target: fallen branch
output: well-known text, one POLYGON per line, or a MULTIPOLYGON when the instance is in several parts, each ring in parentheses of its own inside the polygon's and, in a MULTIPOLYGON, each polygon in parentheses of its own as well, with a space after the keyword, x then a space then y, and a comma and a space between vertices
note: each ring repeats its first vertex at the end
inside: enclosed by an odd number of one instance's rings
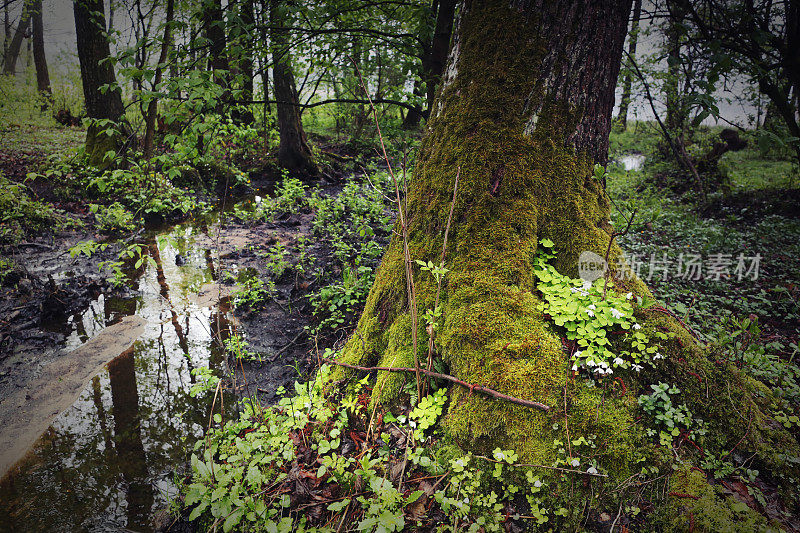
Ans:
POLYGON ((418 369, 403 367, 366 367, 349 364, 330 359, 323 358, 322 361, 355 370, 367 372, 378 371, 420 373, 432 378, 445 380, 462 386, 468 389, 472 392, 476 391, 492 397, 528 407, 537 408, 545 411, 549 411, 550 407, 544 404, 538 402, 522 399, 507 395, 481 385, 471 384, 449 375, 435 372, 423 369, 418 369))

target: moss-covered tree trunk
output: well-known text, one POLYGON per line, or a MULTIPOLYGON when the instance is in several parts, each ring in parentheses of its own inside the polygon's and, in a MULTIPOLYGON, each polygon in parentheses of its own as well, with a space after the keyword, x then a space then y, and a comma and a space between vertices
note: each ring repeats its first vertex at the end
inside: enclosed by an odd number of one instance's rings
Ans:
MULTIPOLYGON (((609 205, 603 186, 593 174, 593 165, 606 163, 614 95, 631 0, 541 1, 473 0, 462 5, 450 57, 407 194, 410 258, 439 263, 456 174, 460 176, 445 259, 448 270, 441 295, 442 316, 435 342, 435 356, 456 378, 526 400, 540 401, 551 407, 545 412, 490 398, 458 386, 452 387, 443 426, 450 438, 466 449, 488 451, 497 446, 516 449, 522 461, 552 466, 558 453, 553 441, 596 435, 595 460, 615 475, 628 477, 641 450, 642 427, 636 424, 636 398, 646 385, 664 375, 696 398, 700 416, 716 411, 726 430, 728 450, 743 436, 747 421, 740 419, 732 430, 705 388, 718 386, 715 375, 743 390, 741 382, 712 365, 685 330, 673 318, 652 309, 636 311, 644 332, 669 331, 676 335, 658 349, 670 356, 653 371, 619 373, 623 385, 614 390, 611 377, 590 388, 587 379, 573 376, 571 354, 561 330, 544 314, 533 272, 539 239, 552 239, 557 255, 554 266, 562 274, 576 277, 579 254, 587 250, 604 256, 613 227, 609 224, 609 205)), ((379 270, 357 330, 343 350, 340 361, 367 366, 414 367, 411 326, 401 230, 397 227, 379 270)), ((398 397, 408 374, 379 373, 372 400, 387 403, 398 397)), ((433 308, 437 288, 430 275, 415 269, 417 315, 433 308)), ((616 279, 616 289, 647 297, 648 289, 637 279, 616 279)), ((418 328, 420 360, 425 361, 428 335, 421 319, 418 328)), ((752 426, 743 442, 756 438, 752 426)), ((611 258, 621 253, 613 244, 611 258)))
MULTIPOLYGON (((73 4, 76 31, 78 56, 80 64, 86 114, 90 119, 109 120, 119 124, 124 112, 120 88, 115 88, 116 80, 112 64, 108 59, 110 55, 109 43, 106 37, 104 7, 102 0, 76 0, 73 4), (111 85, 111 89, 101 90, 104 85, 111 85)), ((117 152, 124 140, 121 133, 108 134, 109 131, 121 132, 122 127, 113 128, 92 124, 87 131, 85 151, 90 163, 97 166, 108 165, 107 152, 117 152)))
MULTIPOLYGON (((456 174, 460 175, 445 263, 449 270, 442 293, 443 324, 436 343, 437 353, 456 377, 519 397, 557 406, 570 366, 557 334, 547 326, 535 293, 533 269, 538 240, 546 237, 556 242, 560 270, 576 276, 578 255, 585 249, 603 253, 609 239, 608 204, 602 186, 593 175, 593 164, 606 162, 616 79, 618 73, 631 0, 607 0, 600 2, 531 2, 473 1, 462 8, 449 63, 422 145, 408 196, 409 246, 412 258, 438 262, 456 174)), ((385 254, 359 324, 358 333, 345 349, 345 360, 396 366, 413 366, 410 325, 401 239, 394 237, 385 254)), ((457 436, 477 440, 504 436, 521 442, 551 423, 549 415, 454 390, 447 423, 457 436)), ((432 307, 436 288, 423 274, 416 275, 419 314, 432 307)), ((402 378, 382 375, 378 389, 382 398, 392 398, 402 378)), ((419 325, 419 339, 427 339, 423 324, 419 325)))

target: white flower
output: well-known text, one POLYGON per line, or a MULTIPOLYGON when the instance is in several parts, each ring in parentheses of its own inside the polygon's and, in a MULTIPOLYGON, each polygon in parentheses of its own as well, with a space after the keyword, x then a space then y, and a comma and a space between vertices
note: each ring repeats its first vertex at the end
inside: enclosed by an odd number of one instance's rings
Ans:
POLYGON ((592 284, 592 282, 585 279, 582 286, 583 290, 588 290, 591 288, 592 284))
POLYGON ((592 310, 596 309, 596 305, 594 304, 590 304, 587 308, 587 309, 591 309, 592 310))
POLYGON ((570 291, 573 293, 575 293, 579 291, 579 289, 574 287, 570 287, 570 291))
POLYGON ((574 353, 574 357, 576 357, 576 358, 581 356, 582 355, 582 351, 578 350, 574 353))
POLYGON ((592 359, 590 359, 586 361, 586 364, 591 367, 597 366, 597 363, 592 359))
POLYGON ((662 359, 665 357, 659 352, 658 352, 653 356, 653 360, 657 360, 662 359))
POLYGON ((537 479, 534 483, 534 487, 538 488, 542 486, 542 482, 541 481, 537 479))
POLYGON ((624 364, 624 360, 622 358, 618 357, 617 357, 613 360, 613 364, 619 366, 623 365, 624 364))
POLYGON ((579 459, 575 458, 573 458, 571 462, 571 465, 574 467, 576 467, 580 465, 580 463, 579 459))
POLYGON ((631 292, 628 292, 625 297, 627 298, 625 299, 631 300, 632 298, 633 297, 631 292))
POLYGON ((636 372, 640 372, 643 368, 642 366, 637 364, 633 364, 632 367, 636 372))
POLYGON ((637 330, 641 329, 641 325, 637 323, 636 322, 633 326, 633 328, 637 330))
POLYGON ((592 466, 587 471, 588 474, 597 474, 598 472, 596 468, 592 466))
POLYGON ((590 310, 592 309, 587 309, 586 311, 589 316, 594 316, 594 311, 590 310))
POLYGON ((623 317, 625 315, 622 313, 615 308, 611 308, 611 313, 614 318, 618 319, 623 317))
POLYGON ((577 371, 578 369, 577 363, 573 365, 572 368, 573 371, 577 371))

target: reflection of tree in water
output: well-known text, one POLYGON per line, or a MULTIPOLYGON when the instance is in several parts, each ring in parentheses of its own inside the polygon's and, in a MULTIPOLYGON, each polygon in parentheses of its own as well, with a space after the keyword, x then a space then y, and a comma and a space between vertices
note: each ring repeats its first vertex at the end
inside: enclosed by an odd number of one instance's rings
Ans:
POLYGON ((111 434, 108 428, 106 412, 102 400, 102 391, 99 376, 95 376, 92 380, 92 399, 97 411, 97 417, 105 445, 106 454, 109 455, 113 448, 113 443, 111 438, 111 434))
MULTIPOLYGON (((140 298, 106 298, 94 313, 108 325, 117 317, 136 313, 139 307, 151 325, 146 335, 109 365, 109 378, 101 374, 93 379, 73 408, 66 411, 43 437, 29 464, 9 482, 0 486, 0 531, 36 531, 131 530, 148 530, 150 513, 168 504, 162 492, 171 489, 175 471, 188 463, 194 441, 208 424, 214 390, 190 397, 192 362, 220 370, 226 363, 224 341, 231 335, 231 326, 226 317, 229 309, 225 301, 212 310, 189 308, 184 312, 173 307, 171 291, 184 290, 169 268, 165 269, 158 248, 150 245, 148 251, 157 263, 149 274, 155 273, 160 298, 145 295, 140 298), (210 336, 201 335, 202 343, 195 340, 199 330, 189 330, 202 327, 210 336)), ((75 325, 82 338, 90 337, 77 315, 75 325)), ((229 409, 235 405, 233 395, 224 391, 224 406, 229 409)), ((213 269, 213 259, 207 253, 203 267, 206 273, 213 269)), ((218 396, 215 411, 219 412, 223 399, 218 396)), ((144 265, 135 275, 144 274, 144 265)))
POLYGON ((131 347, 109 363, 108 367, 110 380, 114 422, 114 438, 120 471, 126 484, 126 492, 128 523, 127 528, 138 529, 148 526, 150 512, 154 501, 153 488, 148 479, 147 461, 140 430, 139 401, 134 364, 134 351, 131 347))

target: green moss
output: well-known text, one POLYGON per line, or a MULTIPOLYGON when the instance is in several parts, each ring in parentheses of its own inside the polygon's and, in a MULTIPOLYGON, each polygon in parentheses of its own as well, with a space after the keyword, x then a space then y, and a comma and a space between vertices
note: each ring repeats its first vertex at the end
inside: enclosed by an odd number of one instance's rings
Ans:
POLYGON ((684 467, 671 477, 667 519, 665 526, 668 531, 684 531, 691 530, 700 532, 735 531, 757 532, 764 531, 781 531, 780 527, 768 523, 766 519, 753 510, 744 503, 729 497, 718 495, 714 487, 709 484, 701 472, 684 467))
POLYGON ((117 152, 121 145, 120 139, 115 135, 106 134, 104 129, 99 128, 95 125, 90 125, 87 129, 85 147, 85 151, 89 164, 98 168, 103 169, 108 168, 114 160, 113 156, 107 157, 107 152, 117 152))

